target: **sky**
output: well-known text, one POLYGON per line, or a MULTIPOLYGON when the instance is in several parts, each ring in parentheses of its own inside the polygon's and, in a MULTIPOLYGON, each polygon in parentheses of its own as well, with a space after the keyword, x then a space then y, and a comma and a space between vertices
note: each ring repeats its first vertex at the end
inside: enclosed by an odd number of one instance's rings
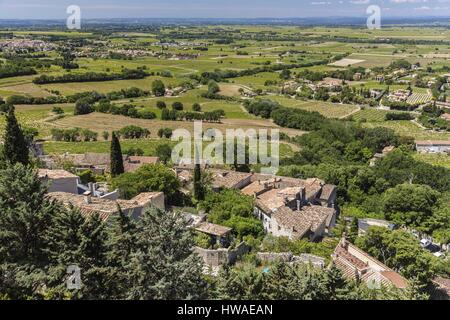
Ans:
POLYGON ((338 17, 358 17, 367 16, 366 11, 369 5, 380 5, 382 17, 408 17, 441 16, 450 17, 450 0, 0 0, 0 19, 65 19, 69 16, 66 12, 68 5, 78 5, 81 9, 82 18, 90 19, 95 18, 261 18, 268 17, 273 18, 338 17))

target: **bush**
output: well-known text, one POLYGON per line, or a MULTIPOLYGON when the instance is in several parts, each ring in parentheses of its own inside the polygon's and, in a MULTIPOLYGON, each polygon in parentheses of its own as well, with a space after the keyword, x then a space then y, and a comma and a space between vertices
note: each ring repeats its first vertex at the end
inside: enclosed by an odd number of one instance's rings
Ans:
POLYGON ((172 105, 172 109, 178 111, 182 111, 184 108, 183 104, 180 102, 174 102, 172 105))
POLYGON ((165 102, 163 101, 158 101, 157 100, 156 105, 158 109, 163 109, 167 107, 165 102))
POLYGON ((164 83, 160 80, 154 80, 152 84, 152 91, 155 96, 164 96, 165 92, 165 87, 164 83))
POLYGON ((201 105, 198 103, 194 103, 192 107, 192 110, 195 112, 201 112, 201 105))
POLYGON ((135 139, 146 138, 150 135, 150 131, 148 129, 139 127, 134 125, 130 125, 125 127, 120 130, 119 131, 120 136, 124 137, 126 139, 135 139))
POLYGON ((77 101, 75 107, 74 115, 83 115, 91 113, 94 111, 92 103, 86 98, 82 98, 77 101))

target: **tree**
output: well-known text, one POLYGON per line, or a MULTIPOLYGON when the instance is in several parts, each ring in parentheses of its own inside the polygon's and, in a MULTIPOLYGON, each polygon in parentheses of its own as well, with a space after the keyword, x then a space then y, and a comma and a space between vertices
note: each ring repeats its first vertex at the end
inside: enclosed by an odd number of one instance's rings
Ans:
POLYGON ((158 97, 163 96, 164 96, 165 92, 165 87, 164 83, 160 80, 156 80, 152 82, 152 91, 154 95, 158 97))
POLYGON ((28 146, 25 140, 23 132, 18 123, 14 112, 14 108, 15 107, 11 106, 8 108, 8 112, 6 116, 6 125, 4 138, 3 153, 3 158, 8 162, 12 164, 20 163, 24 165, 28 165, 29 161, 29 151, 28 146))
POLYGON ((114 133, 113 131, 112 136, 110 152, 110 157, 111 161, 110 168, 111 174, 114 178, 115 177, 124 173, 124 170, 123 157, 119 140, 115 131, 114 133))
POLYGON ((205 194, 204 186, 202 184, 201 172, 201 168, 200 164, 195 164, 194 173, 194 178, 193 182, 194 188, 194 198, 198 201, 204 200, 205 194))
POLYGON ((435 273, 432 254, 422 249, 418 241, 408 232, 401 230, 396 230, 392 231, 388 229, 380 227, 371 227, 363 237, 359 237, 356 241, 356 245, 369 254, 384 263, 391 268, 398 271, 408 279, 415 279, 422 284, 428 284, 433 277, 435 273))
POLYGON ((182 103, 177 101, 172 104, 172 109, 178 111, 182 111, 184 107, 182 103))
POLYGON ((117 280, 113 282, 112 299, 122 299, 126 298, 126 293, 130 285, 128 274, 127 265, 133 252, 135 251, 135 246, 138 236, 136 223, 128 214, 127 216, 119 206, 119 214, 114 217, 108 225, 108 232, 110 236, 108 242, 108 265, 112 267, 113 278, 117 280))
POLYGON ((100 218, 98 214, 94 214, 87 217, 83 216, 77 209, 71 208, 72 209, 59 211, 54 217, 47 234, 47 243, 50 262, 47 282, 50 288, 46 298, 57 299, 65 299, 68 295, 72 299, 107 299, 111 297, 111 288, 115 281, 119 280, 111 276, 111 269, 108 265, 107 256, 108 249, 107 244, 108 235, 106 231, 106 225, 100 218), (81 286, 79 290, 69 293, 66 284, 66 268, 71 265, 75 265, 80 268, 81 286))
POLYGON ((169 201, 173 200, 179 189, 180 183, 177 177, 173 171, 162 164, 156 164, 152 165, 145 165, 141 167, 134 172, 129 172, 121 175, 113 179, 112 182, 113 187, 120 189, 122 196, 128 199, 130 199, 142 192, 163 192, 169 201))
POLYGON ((155 150, 155 154, 158 158, 159 156, 160 161, 166 165, 171 159, 172 153, 172 148, 167 144, 161 144, 157 146, 155 150))
POLYGON ((400 224, 417 228, 424 227, 432 215, 432 210, 440 195, 440 193, 425 185, 401 184, 386 191, 383 198, 384 211, 387 219, 392 220, 400 224))
POLYGON ((208 86, 208 94, 215 94, 219 92, 220 92, 220 88, 218 84, 214 81, 209 81, 208 86))
POLYGON ((186 227, 186 222, 179 214, 163 212, 153 208, 144 213, 137 225, 139 232, 136 242, 136 250, 130 255, 130 262, 127 266, 128 276, 130 280, 130 285, 125 296, 130 299, 200 299, 205 297, 206 284, 202 279, 202 270, 203 264, 200 258, 193 253, 194 242, 192 234, 186 227))
POLYGON ((41 184, 36 172, 30 167, 18 163, 14 165, 8 164, 6 168, 0 171, 0 290, 0 294, 6 294, 12 299, 21 299, 35 297, 40 298, 39 288, 45 281, 45 275, 44 270, 49 262, 48 256, 45 250, 46 244, 46 235, 53 216, 61 209, 59 205, 54 203, 45 197, 47 190, 45 185, 41 184))
POLYGON ((165 102, 163 101, 157 101, 156 104, 157 108, 163 110, 161 109, 165 109, 167 107, 165 102))
POLYGON ((287 80, 291 78, 291 71, 289 69, 285 69, 281 71, 280 75, 280 79, 287 80))
POLYGON ((201 105, 198 103, 194 103, 192 107, 192 110, 195 112, 201 112, 202 108, 201 110, 201 105))
POLYGON ((92 103, 90 99, 88 98, 82 98, 78 100, 77 99, 75 106, 74 115, 83 115, 91 113, 94 111, 92 103))
POLYGON ((348 240, 353 243, 354 243, 356 239, 358 236, 359 227, 358 222, 358 218, 353 218, 351 223, 348 236, 348 240))
POLYGON ((107 131, 103 131, 102 136, 105 141, 107 141, 109 138, 109 132, 107 131))
MULTIPOLYGON (((227 226, 233 229, 234 234, 241 238, 250 235, 254 237, 260 237, 263 232, 263 227, 261 222, 253 216, 253 198, 246 196, 235 190, 226 189, 218 193, 216 192, 207 192, 204 201, 199 202, 199 208, 205 210, 208 214, 208 219, 210 222, 227 226)), ((207 184, 203 183, 203 187, 207 184)))
POLYGON ((168 139, 172 137, 173 132, 171 128, 160 128, 157 133, 158 137, 162 138, 164 137, 168 139))

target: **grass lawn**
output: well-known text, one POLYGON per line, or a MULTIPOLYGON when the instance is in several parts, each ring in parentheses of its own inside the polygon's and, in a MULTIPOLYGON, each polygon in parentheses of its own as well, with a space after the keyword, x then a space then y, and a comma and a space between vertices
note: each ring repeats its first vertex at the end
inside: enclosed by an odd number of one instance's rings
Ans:
POLYGON ((450 169, 450 155, 446 154, 435 154, 419 153, 415 153, 414 156, 415 159, 421 161, 434 165, 439 166, 445 167, 450 169))

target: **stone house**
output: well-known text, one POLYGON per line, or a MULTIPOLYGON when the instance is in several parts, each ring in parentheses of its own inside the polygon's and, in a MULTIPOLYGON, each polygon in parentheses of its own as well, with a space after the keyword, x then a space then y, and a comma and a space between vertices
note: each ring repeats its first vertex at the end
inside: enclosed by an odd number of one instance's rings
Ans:
POLYGON ((161 210, 165 210, 165 198, 163 192, 154 192, 142 193, 130 200, 123 200, 121 199, 115 200, 104 198, 92 197, 91 192, 87 191, 83 195, 61 192, 52 192, 47 195, 50 199, 61 202, 66 206, 72 206, 79 209, 82 214, 86 216, 89 216, 93 214, 98 214, 103 221, 107 221, 112 216, 119 213, 119 208, 134 219, 138 219, 144 211, 153 206, 161 210))
POLYGON ((78 194, 79 177, 65 170, 60 170, 38 169, 38 175, 39 179, 47 186, 49 192, 63 192, 67 193, 78 194))
POLYGON ((406 289, 408 285, 408 281, 399 274, 365 252, 347 241, 344 237, 337 246, 332 256, 332 258, 335 264, 343 273, 349 279, 361 281, 367 284, 370 289, 379 289, 383 286, 393 286, 399 289, 406 289))

